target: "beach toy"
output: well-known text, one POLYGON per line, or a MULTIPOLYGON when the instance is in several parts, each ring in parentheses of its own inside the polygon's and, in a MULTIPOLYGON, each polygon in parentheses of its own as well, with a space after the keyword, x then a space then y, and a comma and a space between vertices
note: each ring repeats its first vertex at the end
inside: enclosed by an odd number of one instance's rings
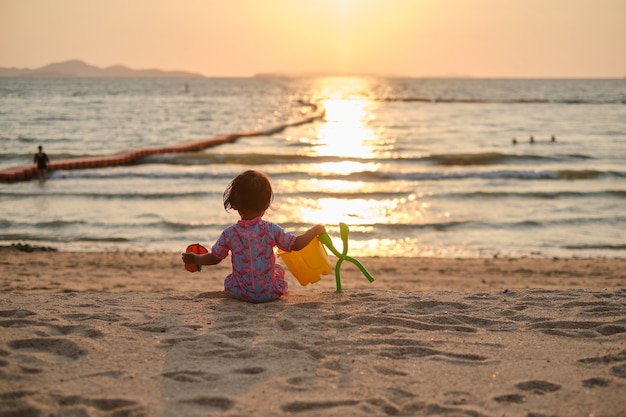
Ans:
POLYGON ((357 266, 370 283, 374 281, 374 278, 360 262, 356 259, 347 255, 348 247, 348 243, 349 227, 344 223, 340 223, 340 234, 343 245, 343 249, 341 253, 335 248, 329 235, 325 233, 319 236, 320 241, 326 245, 330 249, 333 254, 339 258, 335 266, 336 288, 338 292, 342 290, 340 275, 340 267, 344 260, 346 260, 357 266))
POLYGON ((297 251, 286 252, 279 250, 277 255, 282 258, 288 268, 297 279, 302 286, 306 286, 310 283, 315 283, 321 279, 321 275, 328 275, 332 269, 331 263, 324 247, 317 236, 302 249, 297 251))
POLYGON ((329 235, 326 233, 321 234, 318 238, 312 240, 306 247, 299 251, 284 252, 279 251, 279 255, 292 273, 303 286, 321 280, 320 274, 326 275, 331 272, 332 267, 325 249, 322 244, 329 248, 333 254, 339 258, 334 268, 336 281, 336 288, 338 292, 342 290, 340 271, 340 267, 344 260, 348 261, 357 266, 370 283, 374 281, 374 278, 358 260, 352 257, 347 255, 348 249, 348 241, 349 229, 346 224, 340 222, 340 233, 343 244, 343 249, 341 253, 335 248, 329 235))
MULTIPOLYGON (((189 245, 186 249, 186 252, 197 254, 199 254, 199 255, 208 253, 208 251, 205 247, 198 243, 197 243, 189 245)), ((184 266, 187 271, 192 272, 200 272, 201 270, 201 265, 189 264, 185 264, 184 266)))

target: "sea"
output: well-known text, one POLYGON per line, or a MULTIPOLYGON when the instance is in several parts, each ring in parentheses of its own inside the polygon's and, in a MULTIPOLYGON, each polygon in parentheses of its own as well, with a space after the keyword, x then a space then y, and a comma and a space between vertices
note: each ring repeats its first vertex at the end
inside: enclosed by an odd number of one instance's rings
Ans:
POLYGON ((337 248, 341 248, 339 223, 349 226, 348 253, 353 256, 490 258, 494 257, 626 257, 626 79, 429 79, 358 77, 275 77, 168 79, 0 78, 0 169, 31 162, 39 144, 52 160, 111 155, 122 151, 179 144, 234 133, 256 131, 268 132, 195 152, 148 156, 131 165, 93 169, 51 171, 46 181, 0 183, 0 245, 23 244, 72 251, 119 251, 180 252, 191 242, 211 246, 225 227, 238 220, 237 213, 223 210, 223 190, 236 175, 248 169, 262 170, 270 177, 276 197, 264 219, 280 224, 287 231, 299 234, 318 222, 325 225, 337 248), (297 123, 323 108, 324 116, 305 123, 297 123))

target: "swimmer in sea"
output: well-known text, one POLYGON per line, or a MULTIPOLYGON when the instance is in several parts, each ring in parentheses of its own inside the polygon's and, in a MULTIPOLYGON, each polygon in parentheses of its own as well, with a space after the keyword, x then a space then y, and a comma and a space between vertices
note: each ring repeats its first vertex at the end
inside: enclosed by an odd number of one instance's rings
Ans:
POLYGON ((39 181, 44 182, 47 177, 47 172, 49 161, 47 154, 43 152, 42 146, 38 146, 38 152, 34 156, 33 161, 37 166, 37 170, 39 181))

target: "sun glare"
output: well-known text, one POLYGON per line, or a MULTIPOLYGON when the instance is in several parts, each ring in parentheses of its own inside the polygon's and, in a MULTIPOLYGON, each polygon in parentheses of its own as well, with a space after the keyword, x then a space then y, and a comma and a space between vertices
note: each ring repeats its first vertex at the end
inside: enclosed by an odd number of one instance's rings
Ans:
POLYGON ((316 92, 321 104, 326 111, 324 123, 320 127, 317 134, 315 153, 321 156, 333 156, 371 159, 376 158, 376 145, 378 138, 368 123, 375 118, 371 111, 374 104, 370 99, 371 92, 368 80, 364 78, 339 78, 325 78, 316 92))
POLYGON ((389 208, 386 202, 368 199, 349 199, 323 198, 318 200, 312 205, 306 207, 302 207, 301 214, 302 219, 306 223, 314 224, 319 223, 332 225, 336 225, 342 222, 350 225, 356 230, 360 230, 359 225, 366 225, 379 222, 384 222, 386 213, 389 208))
POLYGON ((300 192, 319 193, 319 198, 288 199, 285 203, 285 209, 308 224, 320 223, 330 225, 342 223, 353 225, 356 231, 366 232, 369 224, 386 222, 390 212, 394 211, 398 201, 359 198, 359 194, 372 187, 370 180, 383 166, 379 160, 383 157, 384 147, 383 141, 371 126, 371 121, 375 120, 374 111, 377 103, 371 99, 373 95, 369 80, 365 78, 347 77, 331 77, 321 80, 312 96, 325 110, 325 118, 311 137, 300 140, 311 146, 307 152, 313 156, 330 157, 325 161, 311 166, 310 170, 318 176, 325 177, 324 181, 308 179, 304 180, 295 185, 300 192))
POLYGON ((376 172, 379 166, 377 163, 370 162, 366 163, 362 162, 345 160, 347 161, 320 163, 315 165, 311 171, 315 172, 320 175, 334 176, 339 175, 349 175, 353 173, 376 172))
POLYGON ((336 155, 363 158, 375 158, 375 150, 372 145, 376 137, 370 128, 365 124, 368 114, 366 110, 368 102, 364 100, 342 100, 330 99, 322 103, 326 110, 326 121, 320 128, 318 132, 319 144, 316 148, 316 152, 322 156, 336 155))

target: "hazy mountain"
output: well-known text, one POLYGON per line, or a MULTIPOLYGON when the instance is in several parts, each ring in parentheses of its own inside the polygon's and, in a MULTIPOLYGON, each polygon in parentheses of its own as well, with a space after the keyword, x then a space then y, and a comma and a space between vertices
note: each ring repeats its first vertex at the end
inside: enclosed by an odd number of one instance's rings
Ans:
POLYGON ((194 78, 205 77, 201 74, 183 71, 166 71, 155 69, 150 69, 136 70, 120 65, 111 66, 106 68, 101 68, 91 65, 79 60, 70 60, 63 62, 50 64, 36 69, 0 68, 0 77, 80 77, 121 78, 126 77, 131 78, 135 77, 158 78, 194 78))

